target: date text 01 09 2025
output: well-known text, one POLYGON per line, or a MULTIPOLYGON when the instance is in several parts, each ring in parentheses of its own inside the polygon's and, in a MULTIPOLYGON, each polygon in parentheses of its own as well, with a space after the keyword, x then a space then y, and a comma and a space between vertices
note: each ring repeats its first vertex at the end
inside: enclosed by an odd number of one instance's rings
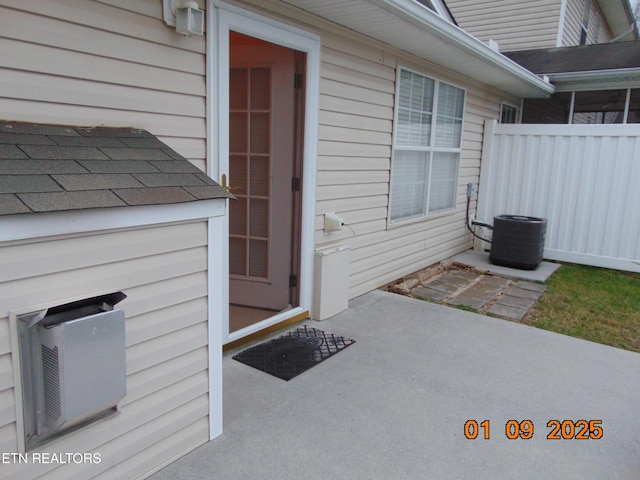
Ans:
MULTIPOLYGON (((603 435, 602 420, 579 420, 575 421, 569 420, 549 420, 546 425, 550 429, 546 438, 550 440, 590 440, 588 439, 596 440, 601 439, 603 435)), ((533 438, 535 429, 534 424, 531 420, 526 419, 521 421, 513 420, 507 421, 505 425, 505 434, 507 438, 511 440, 520 439, 527 440, 533 438)), ((479 437, 486 440, 490 439, 490 420, 485 420, 479 423, 475 420, 471 419, 464 424, 464 434, 467 439, 473 440, 479 437)))

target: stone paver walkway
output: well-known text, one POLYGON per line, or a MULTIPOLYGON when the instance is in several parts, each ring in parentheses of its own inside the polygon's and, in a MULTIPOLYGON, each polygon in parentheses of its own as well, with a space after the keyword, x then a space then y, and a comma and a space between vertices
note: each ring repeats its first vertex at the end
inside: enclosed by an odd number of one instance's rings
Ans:
POLYGON ((545 291, 547 287, 541 284, 520 280, 514 280, 475 270, 461 265, 439 265, 419 272, 388 288, 388 290, 398 293, 450 305, 465 306, 483 314, 490 314, 512 320, 521 321, 535 305, 545 291))

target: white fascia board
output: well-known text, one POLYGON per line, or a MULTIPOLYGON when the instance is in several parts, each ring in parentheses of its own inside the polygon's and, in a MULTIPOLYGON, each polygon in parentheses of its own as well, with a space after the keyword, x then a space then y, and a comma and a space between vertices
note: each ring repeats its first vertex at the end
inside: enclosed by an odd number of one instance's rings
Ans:
POLYGON ((77 234, 123 228, 142 227, 160 224, 205 219, 220 216, 226 214, 226 199, 213 199, 177 204, 100 208, 92 209, 23 214, 0 216, 0 243, 33 239, 60 235, 77 234))
MULTIPOLYGON (((555 91, 555 87, 530 71, 496 51, 475 37, 444 19, 434 12, 411 0, 370 0, 370 1, 397 17, 404 19, 420 28, 428 30, 464 53, 484 63, 498 74, 505 75, 522 84, 523 87, 538 93, 542 97, 547 97, 555 91)), ((467 71, 459 72, 478 79, 472 68, 467 71)), ((400 33, 398 39, 403 38, 400 33)))
POLYGON ((640 68, 628 68, 624 69, 618 69, 600 70, 576 72, 567 72, 547 74, 551 82, 555 84, 557 92, 570 91, 601 90, 621 88, 640 88, 640 68))

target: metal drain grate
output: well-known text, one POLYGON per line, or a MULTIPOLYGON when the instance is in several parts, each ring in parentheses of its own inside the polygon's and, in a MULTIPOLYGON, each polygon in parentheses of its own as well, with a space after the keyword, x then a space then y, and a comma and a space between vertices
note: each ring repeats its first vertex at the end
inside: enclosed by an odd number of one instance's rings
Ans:
POLYGON ((354 343, 355 341, 304 325, 294 331, 288 332, 282 336, 250 348, 234 356, 233 359, 287 381, 302 373, 354 343))

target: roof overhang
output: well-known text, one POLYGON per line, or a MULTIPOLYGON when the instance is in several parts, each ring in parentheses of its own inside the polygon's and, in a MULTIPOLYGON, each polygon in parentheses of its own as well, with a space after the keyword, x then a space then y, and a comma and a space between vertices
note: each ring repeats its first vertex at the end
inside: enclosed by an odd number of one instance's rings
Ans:
POLYGON ((548 74, 549 80, 555 85, 558 92, 567 91, 603 90, 627 88, 640 88, 640 68, 628 68, 626 69, 618 69, 574 72, 556 73, 548 74))
POLYGON ((611 30, 616 41, 621 40, 629 40, 638 39, 638 29, 635 23, 630 5, 628 0, 596 0, 611 30))
POLYGON ((520 97, 537 98, 547 97, 554 92, 554 86, 506 57, 421 4, 412 0, 355 0, 343 1, 311 0, 282 0, 298 8, 351 30, 456 72, 520 97))

